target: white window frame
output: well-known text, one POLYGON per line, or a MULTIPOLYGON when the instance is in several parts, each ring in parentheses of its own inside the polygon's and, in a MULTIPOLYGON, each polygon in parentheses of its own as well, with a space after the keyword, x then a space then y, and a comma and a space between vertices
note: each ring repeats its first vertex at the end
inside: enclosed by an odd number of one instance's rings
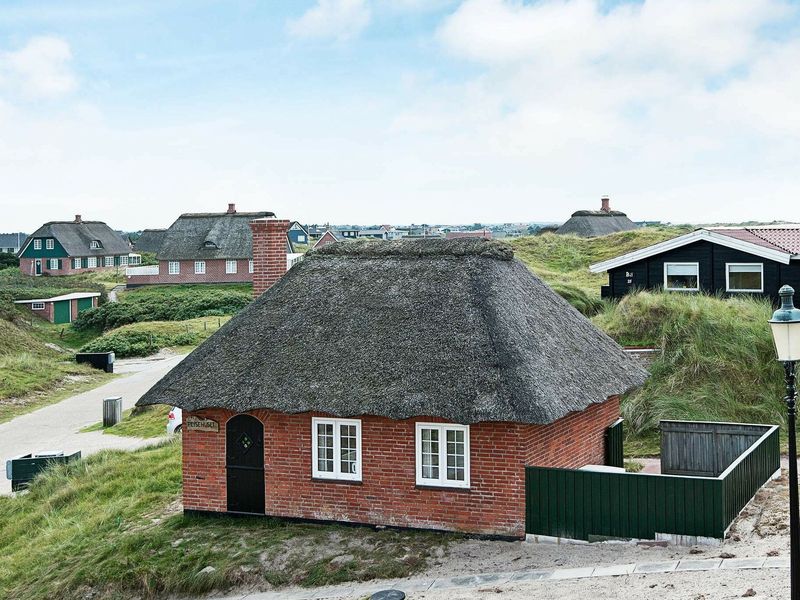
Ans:
POLYGON ((54 240, 55 239, 50 238, 46 239, 46 245, 45 243, 46 249, 50 250, 54 249, 54 240))
POLYGON ((227 259, 225 266, 225 274, 236 274, 238 271, 238 260, 233 260, 227 259))
POLYGON ((128 265, 129 257, 126 255, 121 255, 120 254, 119 259, 120 266, 126 266, 128 265))
POLYGON ((95 257, 88 257, 87 260, 87 268, 97 268, 97 258, 95 257))
POLYGON ((34 239, 33 243, 34 245, 34 250, 41 250, 42 248, 42 240, 40 239, 34 239))
POLYGON ((58 259, 56 258, 51 258, 49 259, 48 260, 48 269, 51 270, 58 270, 58 259))
POLYGON ((180 275, 180 261, 168 261, 168 275, 180 275))
POLYGON ((305 243, 306 241, 306 236, 302 234, 298 234, 300 235, 297 235, 297 239, 298 243, 305 243))
POLYGON ((361 430, 361 419, 314 418, 312 420, 312 477, 316 479, 326 479, 350 481, 362 481, 362 466, 363 454, 361 430), (318 436, 317 427, 321 424, 332 424, 334 433, 334 472, 320 471, 318 467, 318 436), (355 463, 356 473, 341 473, 341 439, 339 425, 356 426, 356 458, 355 463))
POLYGON ((416 483, 418 486, 470 489, 470 425, 464 425, 448 423, 432 423, 416 422, 415 456, 416 468, 416 483), (464 431, 464 481, 447 479, 447 461, 446 434, 448 430, 464 431), (437 429, 439 433, 439 479, 422 478, 422 429, 437 429))
POLYGON ((254 273, 254 261, 253 259, 249 259, 248 264, 248 271, 250 274, 254 273))
POLYGON ((205 274, 206 272, 206 265, 205 261, 195 261, 194 264, 194 273, 197 274, 205 274))
POLYGON ((104 267, 113 267, 114 265, 114 257, 112 256, 105 256, 104 259, 104 267))
POLYGON ((90 249, 97 249, 101 248, 101 244, 100 244, 99 240, 92 240, 90 243, 90 249))
POLYGON ((700 291, 699 262, 665 262, 663 270, 663 282, 664 290, 668 291, 687 292, 693 292, 700 291), (667 272, 668 266, 694 266, 697 271, 697 286, 694 288, 671 288, 667 287, 667 272))
POLYGON ((725 263, 726 287, 726 292, 735 293, 763 293, 764 289, 764 267, 763 263, 725 263), (761 279, 761 286, 757 289, 732 289, 730 285, 730 266, 752 266, 759 267, 759 271, 761 279))
POLYGON ((72 268, 75 269, 80 269, 82 264, 81 258, 72 258, 72 268))
POLYGON ((35 310, 37 311, 41 310, 45 310, 45 303, 43 302, 34 302, 32 303, 31 304, 31 310, 35 310))

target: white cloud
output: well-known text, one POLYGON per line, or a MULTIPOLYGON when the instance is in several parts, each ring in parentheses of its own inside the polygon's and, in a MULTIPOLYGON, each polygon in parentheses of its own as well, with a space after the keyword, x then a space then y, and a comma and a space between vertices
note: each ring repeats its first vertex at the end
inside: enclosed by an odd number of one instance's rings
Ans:
POLYGON ((369 3, 365 0, 317 0, 317 3, 296 20, 291 20, 287 25, 287 29, 290 34, 299 38, 333 39, 343 41, 357 36, 369 24, 371 17, 371 9, 369 3))
POLYGON ((77 89, 77 80, 70 66, 72 55, 69 44, 61 38, 49 36, 32 37, 21 49, 13 51, 0 52, 0 89, 14 92, 21 91, 24 95, 34 97, 54 97, 64 95, 77 89))

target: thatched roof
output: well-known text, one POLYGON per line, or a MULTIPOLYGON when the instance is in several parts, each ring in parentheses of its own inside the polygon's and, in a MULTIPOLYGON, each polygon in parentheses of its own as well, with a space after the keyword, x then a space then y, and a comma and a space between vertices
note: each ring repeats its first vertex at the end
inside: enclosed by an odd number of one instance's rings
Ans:
POLYGON ((636 229, 637 225, 630 220, 624 212, 612 210, 606 211, 579 210, 572 214, 571 218, 556 230, 556 234, 570 234, 582 237, 597 237, 621 231, 636 229))
POLYGON ((507 421, 544 424, 642 384, 647 374, 622 349, 521 264, 507 244, 480 239, 336 242, 313 252, 179 364, 138 401, 139 405, 165 403, 191 410, 217 406, 239 412, 262 408, 289 413, 320 411, 340 416, 376 415, 399 419, 415 416, 439 416, 456 422, 507 421))
POLYGON ((191 260, 236 259, 252 258, 252 234, 248 223, 255 219, 274 217, 274 213, 265 211, 257 212, 211 213, 192 213, 182 214, 168 229, 157 254, 160 260, 191 260))
POLYGON ((165 229, 144 229, 139 237, 134 243, 135 248, 137 252, 158 253, 165 238, 167 230, 165 229))
POLYGON ((118 233, 109 227, 106 223, 97 221, 58 221, 45 223, 28 238, 54 238, 60 243, 69 256, 81 257, 86 256, 126 255, 131 251, 128 242, 118 233), (100 241, 102 247, 97 249, 90 249, 90 243, 95 240, 100 241))

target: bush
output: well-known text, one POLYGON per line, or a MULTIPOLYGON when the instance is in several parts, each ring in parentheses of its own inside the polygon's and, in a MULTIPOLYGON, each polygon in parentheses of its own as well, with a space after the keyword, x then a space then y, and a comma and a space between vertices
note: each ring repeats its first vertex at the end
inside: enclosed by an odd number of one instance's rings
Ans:
POLYGON ((118 303, 108 303, 98 308, 82 312, 73 323, 73 327, 78 330, 88 330, 95 329, 104 330, 116 328, 124 325, 146 321, 181 321, 201 317, 230 315, 235 314, 251 302, 252 296, 250 290, 239 287, 229 289, 178 286, 145 288, 124 293, 118 303))
POLYGON ((102 336, 88 343, 80 350, 84 352, 114 352, 116 356, 121 358, 150 355, 166 347, 197 345, 201 340, 199 334, 185 332, 175 335, 148 332, 144 331, 122 331, 102 336))

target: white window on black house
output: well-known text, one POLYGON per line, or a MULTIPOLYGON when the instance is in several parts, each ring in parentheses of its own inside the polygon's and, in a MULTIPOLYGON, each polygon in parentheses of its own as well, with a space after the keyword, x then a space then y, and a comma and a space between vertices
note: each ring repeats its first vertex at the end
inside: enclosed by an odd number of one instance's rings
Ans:
POLYGON ((726 291, 731 292, 742 292, 759 293, 763 292, 763 263, 726 263, 726 291))
POLYGON ((469 426, 448 424, 416 423, 416 485, 468 488, 470 484, 469 445, 469 426))
POLYGON ((42 240, 40 239, 35 239, 33 242, 35 251, 36 250, 41 250, 42 246, 42 240))
POLYGON ((354 481, 361 481, 361 420, 341 419, 312 418, 312 474, 314 478, 336 479, 354 481))
POLYGON ((226 274, 233 274, 237 273, 237 261, 235 260, 226 260, 226 265, 225 269, 226 274))
POLYGON ((47 239, 46 240, 46 249, 50 250, 54 249, 54 239, 49 238, 47 239))
POLYGON ((205 274, 206 270, 206 265, 205 261, 195 261, 194 266, 194 270, 195 274, 205 274))
POLYGON ((664 288, 669 291, 699 291, 699 263, 664 263, 664 288))
POLYGON ((112 256, 108 256, 104 257, 104 266, 106 267, 110 267, 114 266, 114 257, 112 256))
POLYGON ((168 271, 169 275, 179 275, 180 273, 180 262, 178 261, 169 261, 168 264, 168 271))
POLYGON ((87 262, 87 268, 96 268, 97 266, 97 257, 88 257, 87 262))
POLYGON ((32 310, 44 310, 45 308, 45 303, 41 302, 33 302, 31 306, 32 310))

